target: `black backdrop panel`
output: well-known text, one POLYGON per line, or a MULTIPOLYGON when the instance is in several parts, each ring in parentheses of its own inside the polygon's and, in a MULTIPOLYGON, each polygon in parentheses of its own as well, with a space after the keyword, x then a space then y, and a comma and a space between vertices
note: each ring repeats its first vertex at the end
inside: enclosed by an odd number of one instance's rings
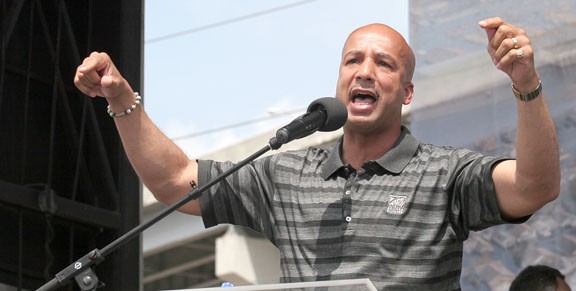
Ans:
MULTIPOLYGON (((93 249, 103 247, 139 223, 140 211, 140 184, 125 156, 112 120, 106 113, 106 102, 101 98, 90 98, 81 94, 74 86, 73 77, 76 68, 91 51, 106 51, 116 60, 116 64, 134 88, 141 88, 143 4, 141 0, 101 0, 97 1, 77 0, 2 0, 0 4, 0 260, 0 283, 20 288, 35 289, 53 278, 56 273, 93 249)), ((108 290, 139 290, 141 239, 135 239, 108 256, 95 270, 101 281, 105 282, 108 290)), ((72 281, 65 289, 77 289, 72 281)))

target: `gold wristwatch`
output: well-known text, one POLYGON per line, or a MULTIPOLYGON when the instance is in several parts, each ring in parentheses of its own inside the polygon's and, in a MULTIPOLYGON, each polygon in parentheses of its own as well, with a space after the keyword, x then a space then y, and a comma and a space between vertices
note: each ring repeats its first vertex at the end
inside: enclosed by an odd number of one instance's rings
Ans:
POLYGON ((534 99, 540 95, 542 91, 542 85, 540 80, 539 82, 535 89, 532 91, 526 94, 522 93, 516 89, 516 88, 512 82, 512 90, 515 96, 518 100, 526 102, 530 101, 534 99))

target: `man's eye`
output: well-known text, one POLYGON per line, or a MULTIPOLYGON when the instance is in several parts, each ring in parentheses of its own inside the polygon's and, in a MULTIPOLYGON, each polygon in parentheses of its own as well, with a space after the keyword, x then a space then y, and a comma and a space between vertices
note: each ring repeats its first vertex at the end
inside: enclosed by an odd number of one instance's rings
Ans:
POLYGON ((379 61, 378 64, 380 66, 387 67, 391 67, 391 66, 388 62, 384 61, 379 61))
POLYGON ((357 59, 350 59, 346 61, 346 64, 354 64, 359 63, 359 60, 357 59))

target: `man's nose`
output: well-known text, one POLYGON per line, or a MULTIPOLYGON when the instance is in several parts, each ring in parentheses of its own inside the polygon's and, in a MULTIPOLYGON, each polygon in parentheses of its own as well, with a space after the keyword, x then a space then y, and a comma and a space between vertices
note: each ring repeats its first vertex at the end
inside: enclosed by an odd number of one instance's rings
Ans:
POLYGON ((374 62, 369 59, 366 59, 360 66, 357 73, 357 79, 360 80, 364 80, 373 81, 374 79, 374 62))

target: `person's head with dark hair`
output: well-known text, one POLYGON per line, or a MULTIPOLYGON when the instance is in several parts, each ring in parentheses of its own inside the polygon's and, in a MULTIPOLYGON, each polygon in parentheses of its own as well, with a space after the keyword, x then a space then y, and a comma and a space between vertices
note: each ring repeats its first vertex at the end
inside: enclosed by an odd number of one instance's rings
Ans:
POLYGON ((571 290, 565 280, 565 276, 558 270, 549 266, 539 265, 533 265, 525 268, 520 272, 512 282, 509 291, 569 291, 571 290))

